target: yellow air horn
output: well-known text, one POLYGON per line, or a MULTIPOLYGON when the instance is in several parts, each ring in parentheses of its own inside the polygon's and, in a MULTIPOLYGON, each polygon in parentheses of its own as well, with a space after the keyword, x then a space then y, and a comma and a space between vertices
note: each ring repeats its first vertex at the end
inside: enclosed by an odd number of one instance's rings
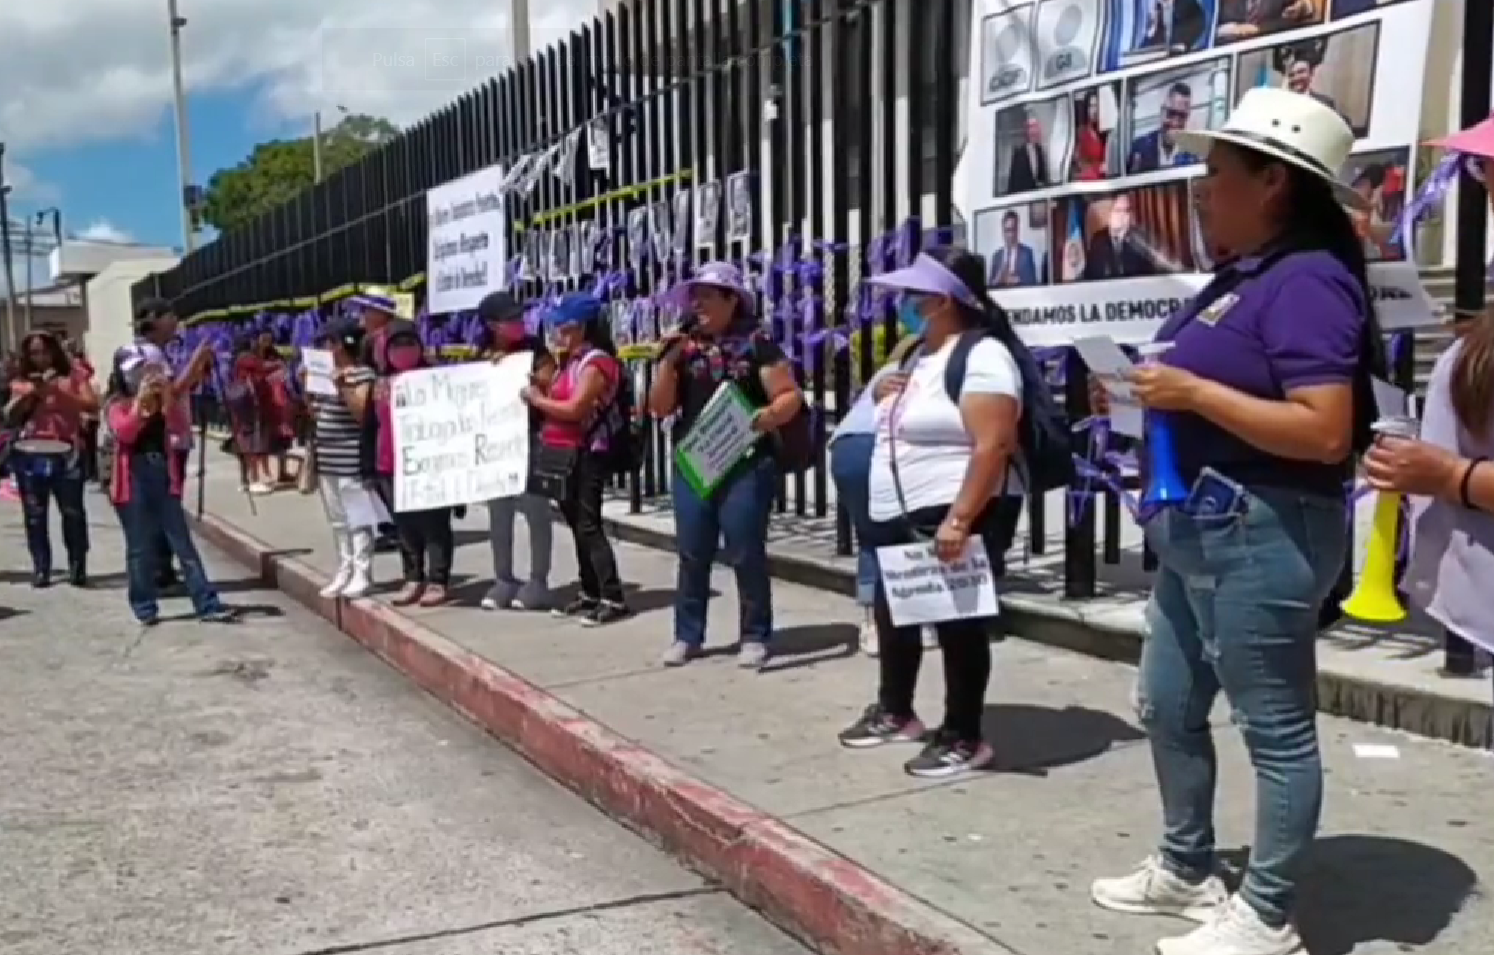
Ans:
MULTIPOLYGON (((1399 492, 1379 492, 1377 497, 1365 563, 1352 593, 1340 606, 1346 616, 1362 622, 1377 624, 1389 624, 1405 620, 1408 612, 1396 593, 1394 578, 1402 496, 1399 492)), ((1373 429, 1379 434, 1410 438, 1417 438, 1418 428, 1414 418, 1391 418, 1378 421, 1373 429)))

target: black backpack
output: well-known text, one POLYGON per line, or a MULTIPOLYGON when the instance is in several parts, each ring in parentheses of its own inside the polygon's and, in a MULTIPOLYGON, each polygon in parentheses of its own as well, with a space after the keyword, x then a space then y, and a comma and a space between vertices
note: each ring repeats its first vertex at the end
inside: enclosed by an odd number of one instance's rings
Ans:
POLYGON ((620 374, 616 393, 599 420, 600 426, 606 429, 608 436, 607 450, 602 455, 605 473, 611 476, 623 476, 632 474, 640 468, 643 445, 642 424, 638 411, 633 376, 626 362, 619 360, 620 374))
MULTIPOLYGON (((956 342, 945 370, 945 389, 951 401, 959 406, 971 350, 983 339, 990 337, 1004 345, 1012 356, 1021 376, 1022 410, 1018 424, 1018 436, 1022 459, 1016 463, 1027 493, 1034 494, 1069 485, 1074 475, 1073 460, 1068 427, 1036 358, 1016 335, 1003 336, 990 329, 981 328, 964 332, 956 342)), ((903 359, 902 367, 909 366, 921 349, 910 349, 903 359)))

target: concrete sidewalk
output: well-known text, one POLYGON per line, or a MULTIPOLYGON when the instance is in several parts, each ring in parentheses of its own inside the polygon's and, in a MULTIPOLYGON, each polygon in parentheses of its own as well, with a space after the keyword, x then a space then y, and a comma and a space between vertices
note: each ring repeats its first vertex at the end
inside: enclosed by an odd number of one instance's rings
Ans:
MULTIPOLYGON (((775 587, 779 641, 775 663, 763 673, 740 672, 725 655, 666 672, 653 663, 669 638, 674 558, 660 551, 622 544, 618 552, 637 617, 596 631, 534 615, 484 613, 475 608, 490 573, 482 509, 459 524, 458 574, 464 606, 404 614, 373 600, 334 605, 314 595, 333 564, 319 500, 287 492, 259 500, 255 517, 220 466, 210 480, 204 533, 603 809, 654 837, 790 931, 825 951, 862 955, 1017 952, 1032 955, 1143 951, 1182 925, 1107 914, 1088 903, 1087 884, 1095 875, 1121 873, 1152 850, 1159 823, 1149 752, 1130 717, 1132 672, 1127 666, 1018 640, 999 645, 987 724, 1003 771, 943 784, 912 780, 900 771, 905 752, 845 752, 833 737, 873 697, 875 663, 852 655, 858 610, 845 597, 785 582, 775 587)), ((1322 725, 1330 783, 1324 830, 1305 889, 1302 919, 1314 955, 1406 951, 1452 954, 1494 950, 1494 909, 1473 888, 1494 871, 1494 822, 1482 810, 1490 765, 1487 755, 1327 717, 1322 725), (1395 759, 1363 759, 1354 747, 1368 742, 1395 747, 1395 759)), ((1253 786, 1246 757, 1221 708, 1220 838, 1230 847, 1251 836, 1253 786)), ((717 571, 710 632, 718 646, 733 640, 737 605, 729 573, 717 571)), ((940 661, 930 654, 921 687, 924 713, 939 713, 940 661)), ((574 563, 563 531, 557 543, 557 581, 574 578, 574 563)), ((383 580, 393 579, 398 560, 387 554, 378 561, 383 580)))

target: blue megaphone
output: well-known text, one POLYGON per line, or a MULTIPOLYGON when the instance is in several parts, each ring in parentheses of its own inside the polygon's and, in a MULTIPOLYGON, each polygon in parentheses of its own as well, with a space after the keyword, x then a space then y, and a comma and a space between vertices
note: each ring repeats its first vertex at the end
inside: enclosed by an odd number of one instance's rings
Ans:
POLYGON ((1148 482, 1141 504, 1143 508, 1157 508, 1182 504, 1190 494, 1179 472, 1169 416, 1161 412, 1148 412, 1146 420, 1147 433, 1145 451, 1148 456, 1148 482))

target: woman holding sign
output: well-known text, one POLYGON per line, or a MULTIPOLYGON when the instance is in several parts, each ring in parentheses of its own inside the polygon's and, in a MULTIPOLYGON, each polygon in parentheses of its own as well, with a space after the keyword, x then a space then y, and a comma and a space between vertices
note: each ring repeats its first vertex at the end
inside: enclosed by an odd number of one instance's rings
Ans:
POLYGON ((1011 465, 1017 449, 1023 390, 1020 369, 1005 341, 1014 335, 1005 315, 987 295, 982 259, 962 250, 941 247, 919 255, 910 267, 867 280, 900 293, 899 317, 906 331, 923 339, 907 371, 892 375, 877 384, 878 423, 869 484, 869 543, 878 548, 882 573, 876 587, 875 613, 881 650, 878 700, 838 738, 848 748, 867 748, 892 743, 924 743, 922 751, 904 766, 908 773, 923 777, 946 777, 989 765, 994 753, 983 737, 982 722, 992 663, 988 625, 997 612, 995 590, 1021 505, 1021 483, 1011 465), (912 707, 923 651, 920 628, 934 623, 944 661, 946 712, 942 726, 929 735, 912 707), (907 555, 922 565, 898 561, 897 572, 931 582, 945 582, 948 592, 942 612, 913 616, 913 602, 896 587, 888 557, 907 555), (970 602, 954 596, 954 580, 969 578, 970 602), (970 570, 955 578, 956 567, 970 570))
MULTIPOLYGON (((424 510, 398 512, 393 516, 399 536, 404 586, 390 601, 396 606, 436 607, 446 603, 455 546, 451 508, 441 507, 424 510)), ((394 483, 396 457, 391 400, 393 379, 400 375, 427 367, 426 352, 417 331, 412 326, 403 326, 387 333, 377 379, 373 385, 374 414, 366 416, 365 428, 373 431, 373 469, 381 486, 380 498, 395 501, 394 483)))
POLYGON ((543 418, 538 449, 532 467, 536 489, 556 501, 573 535, 581 584, 581 594, 565 608, 555 611, 557 616, 577 618, 585 626, 601 626, 629 616, 616 560, 601 517, 607 480, 615 474, 611 463, 628 423, 618 416, 624 370, 611 343, 599 299, 579 294, 566 297, 545 315, 545 324, 555 351, 565 356, 565 364, 556 372, 544 366, 521 396, 543 418))
POLYGON ((1371 378, 1384 370, 1363 245, 1345 208, 1364 200, 1336 178, 1355 142, 1354 133, 1336 111, 1310 96, 1262 87, 1248 91, 1220 131, 1180 133, 1179 147, 1207 159, 1199 200, 1210 241, 1237 253, 1196 297, 1166 321, 1156 337, 1173 345, 1161 359, 1131 371, 1132 391, 1171 438, 1172 459, 1154 459, 1155 439, 1142 452, 1151 476, 1168 473, 1180 493, 1146 522, 1146 536, 1158 560, 1138 678, 1138 715, 1150 738, 1163 808, 1163 834, 1158 852, 1129 875, 1094 881, 1091 899, 1104 908, 1134 914, 1169 914, 1204 923, 1192 933, 1158 942, 1159 955, 1295 955, 1306 951, 1292 921, 1301 867, 1318 827, 1323 783, 1315 694, 1318 609, 1344 565, 1350 510, 1344 491, 1356 447, 1368 446, 1375 410, 1371 378), (1222 690, 1256 772, 1256 814, 1252 853, 1237 896, 1216 875, 1214 808, 1218 770, 1209 717, 1222 690))
POLYGON ((804 403, 791 365, 778 345, 760 332, 752 296, 736 266, 717 261, 701 266, 695 277, 671 289, 672 305, 691 310, 679 330, 663 336, 648 410, 659 419, 674 415, 673 438, 677 453, 671 485, 679 560, 674 612, 674 640, 661 659, 665 666, 680 666, 699 655, 704 644, 711 569, 723 536, 742 604, 738 665, 755 670, 766 662, 773 628, 771 587, 766 548, 770 511, 778 480, 771 433, 793 421, 804 403))

